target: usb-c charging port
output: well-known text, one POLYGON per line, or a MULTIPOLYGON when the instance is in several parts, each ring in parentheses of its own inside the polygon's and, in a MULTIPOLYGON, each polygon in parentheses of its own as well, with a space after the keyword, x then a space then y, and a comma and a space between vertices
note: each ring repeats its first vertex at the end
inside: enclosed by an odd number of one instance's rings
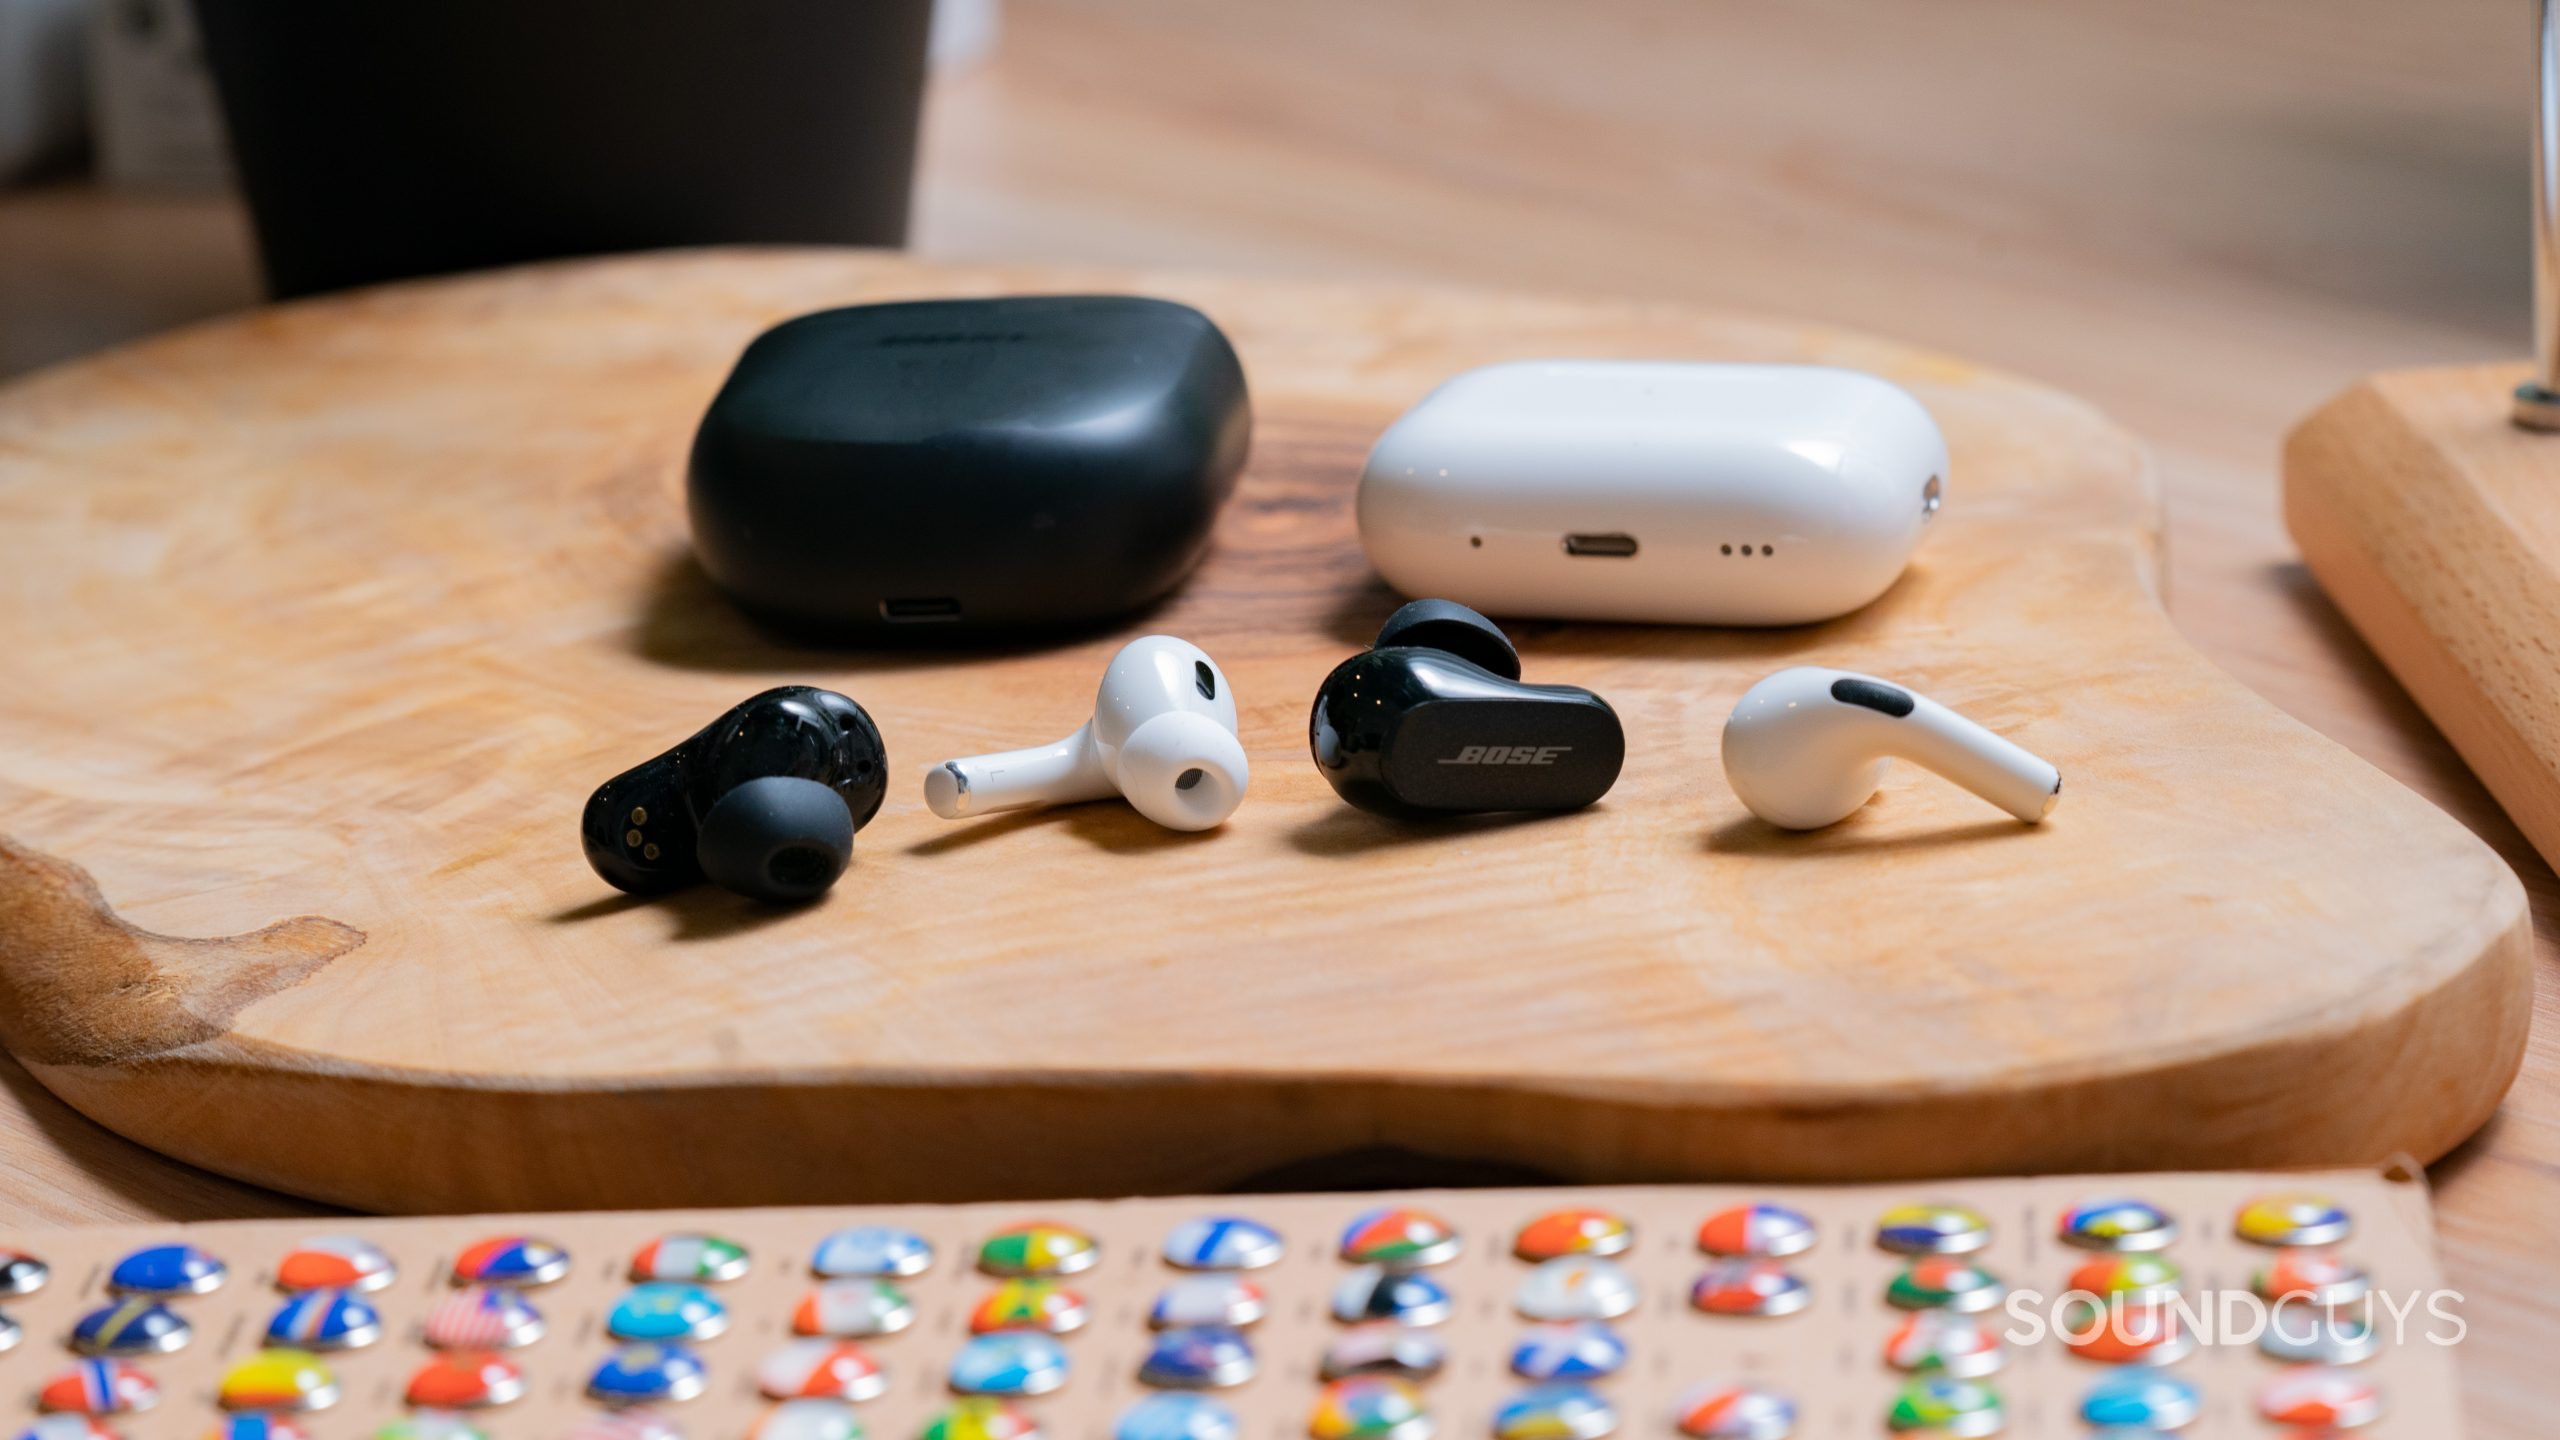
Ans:
POLYGON ((1610 557, 1622 558, 1635 556, 1639 547, 1636 538, 1629 534, 1613 532, 1592 534, 1569 534, 1564 537, 1564 551, 1571 556, 1610 557))
POLYGON ((958 600, 948 597, 883 599, 878 610, 883 620, 890 623, 919 623, 958 620, 962 610, 958 600))

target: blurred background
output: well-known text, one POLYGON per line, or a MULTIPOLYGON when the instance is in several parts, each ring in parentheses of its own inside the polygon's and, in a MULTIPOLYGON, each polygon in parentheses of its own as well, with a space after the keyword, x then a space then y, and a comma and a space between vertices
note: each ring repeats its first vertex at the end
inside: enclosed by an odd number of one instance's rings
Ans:
MULTIPOLYGON (((2151 443, 2172 502, 2171 604, 2184 631, 2239 677, 2500 837, 2505 824, 2295 567, 2273 503, 2277 440, 2308 409, 2367 370, 2525 355, 2531 10, 2510 0, 1436 0, 943 0, 924 94, 907 240, 926 256, 1192 268, 1584 293, 1710 304, 1873 330, 2035 376, 2094 401, 2151 443)), ((0 376, 259 301, 262 276, 188 0, 0 0, 0 376)), ((312 11, 289 0, 214 0, 211 11, 312 11)), ((879 57, 852 52, 839 63, 857 77, 879 57)), ((706 65, 707 82, 755 84, 706 65)))

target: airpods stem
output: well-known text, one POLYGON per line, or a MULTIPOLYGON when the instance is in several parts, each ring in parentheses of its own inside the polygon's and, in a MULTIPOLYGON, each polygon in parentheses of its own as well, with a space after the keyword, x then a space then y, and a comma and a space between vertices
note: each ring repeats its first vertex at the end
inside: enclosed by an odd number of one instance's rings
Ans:
POLYGON ((944 762, 926 773, 925 792, 928 807, 942 819, 959 819, 1013 809, 1082 802, 1110 797, 1116 790, 1093 744, 1090 721, 1068 737, 1051 744, 944 762))
POLYGON ((1176 830, 1205 830, 1223 823, 1240 804, 1250 780, 1248 760, 1236 735, 1237 711, 1224 677, 1203 651, 1173 636, 1148 636, 1125 645, 1110 662, 1097 694, 1094 719, 1055 744, 943 762, 925 773, 927 806, 944 819, 959 819, 1008 809, 1081 802, 1121 795, 1150 820, 1176 830))
POLYGON ((2058 802, 2061 780, 2055 766, 1926 697, 1870 676, 1815 667, 1796 667, 1768 677, 1748 690, 1725 725, 1722 747, 1725 772, 1737 795, 1755 815, 1787 829, 1815 829, 1844 820, 1874 796, 1888 758, 1900 758, 1936 772, 2029 824, 2044 820, 2058 802))
POLYGON ((2058 803, 2061 781, 2059 770, 2018 745, 1934 701, 1915 695, 1916 706, 1907 723, 1887 731, 1888 738, 1899 742, 1890 753, 1936 773, 2029 824, 2041 822, 2058 803))

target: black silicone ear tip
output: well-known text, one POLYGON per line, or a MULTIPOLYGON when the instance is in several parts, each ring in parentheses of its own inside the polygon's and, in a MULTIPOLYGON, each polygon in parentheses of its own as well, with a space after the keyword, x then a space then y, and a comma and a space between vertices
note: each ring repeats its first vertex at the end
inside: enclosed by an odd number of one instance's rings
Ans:
POLYGON ((740 784, 719 799, 703 819, 696 853, 706 877, 724 888, 758 899, 777 902, 807 901, 825 892, 845 870, 852 856, 854 825, 845 801, 831 787, 813 780, 769 775, 740 784))
POLYGON ((1436 650, 1462 658, 1506 679, 1517 680, 1521 674, 1520 656, 1499 627, 1485 616, 1457 602, 1440 599, 1423 599, 1409 602, 1392 614, 1380 629, 1374 648, 1415 647, 1436 650))

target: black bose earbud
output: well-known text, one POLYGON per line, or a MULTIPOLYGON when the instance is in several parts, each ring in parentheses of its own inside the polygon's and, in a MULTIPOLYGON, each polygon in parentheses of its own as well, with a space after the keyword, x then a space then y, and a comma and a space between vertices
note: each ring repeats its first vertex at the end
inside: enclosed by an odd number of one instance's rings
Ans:
POLYGON ((1371 650, 1337 665, 1318 690, 1310 725, 1311 750, 1323 775, 1346 801, 1365 810, 1397 816, 1523 810, 1569 810, 1596 802, 1612 787, 1624 760, 1624 735, 1614 711, 1596 694, 1576 686, 1521 684, 1519 655, 1497 625, 1467 607, 1447 600, 1417 600, 1390 615, 1371 650))
POLYGON ((785 686, 754 695, 675 748, 602 784, 587 802, 581 826, 585 854, 600 877, 625 892, 656 895, 707 880, 753 898, 782 902, 812 899, 830 887, 850 863, 854 833, 877 813, 887 789, 885 751, 876 727, 860 706, 842 694, 806 686, 785 686))

